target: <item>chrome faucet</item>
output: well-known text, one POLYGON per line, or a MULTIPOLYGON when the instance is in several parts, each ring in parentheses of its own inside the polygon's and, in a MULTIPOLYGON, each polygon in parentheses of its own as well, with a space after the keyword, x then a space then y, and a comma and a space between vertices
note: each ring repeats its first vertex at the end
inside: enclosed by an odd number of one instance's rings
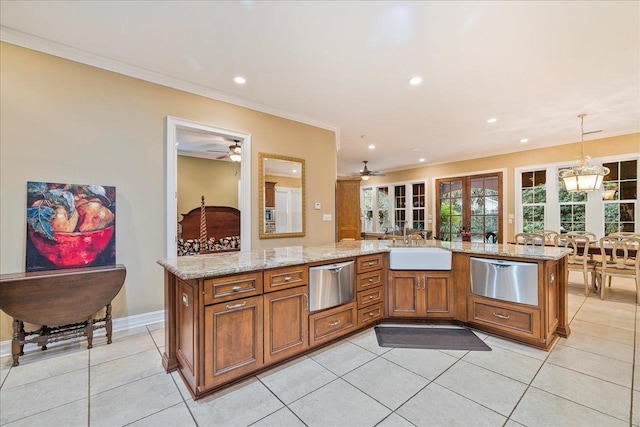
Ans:
POLYGON ((406 234, 407 228, 406 223, 403 228, 403 241, 404 245, 408 245, 410 243, 408 242, 406 234))

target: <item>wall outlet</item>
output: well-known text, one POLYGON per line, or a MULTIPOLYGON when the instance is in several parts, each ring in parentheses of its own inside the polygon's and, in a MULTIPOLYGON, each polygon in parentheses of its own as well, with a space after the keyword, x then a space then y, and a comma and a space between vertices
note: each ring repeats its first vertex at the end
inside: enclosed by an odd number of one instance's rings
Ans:
POLYGON ((330 214, 323 214, 323 221, 331 221, 332 217, 332 215, 330 214))
POLYGON ((316 210, 320 210, 321 208, 321 203, 319 202, 315 202, 314 205, 314 209, 316 210))

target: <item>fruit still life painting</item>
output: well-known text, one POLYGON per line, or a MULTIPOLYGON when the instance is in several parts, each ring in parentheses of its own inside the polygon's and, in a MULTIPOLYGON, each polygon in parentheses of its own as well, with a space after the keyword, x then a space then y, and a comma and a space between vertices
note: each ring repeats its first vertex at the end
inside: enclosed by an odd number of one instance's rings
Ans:
POLYGON ((28 181, 27 186, 27 235, 26 272, 95 266, 115 265, 115 187, 109 186, 50 183, 28 181))

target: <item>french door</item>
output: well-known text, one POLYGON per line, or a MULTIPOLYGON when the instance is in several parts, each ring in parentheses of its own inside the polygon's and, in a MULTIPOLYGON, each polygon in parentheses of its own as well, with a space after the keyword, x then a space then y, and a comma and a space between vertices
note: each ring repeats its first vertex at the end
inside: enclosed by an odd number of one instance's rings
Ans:
POLYGON ((436 237, 441 240, 452 241, 465 241, 495 243, 502 241, 502 172, 451 178, 436 179, 436 196, 437 204, 436 227, 437 232, 436 237))

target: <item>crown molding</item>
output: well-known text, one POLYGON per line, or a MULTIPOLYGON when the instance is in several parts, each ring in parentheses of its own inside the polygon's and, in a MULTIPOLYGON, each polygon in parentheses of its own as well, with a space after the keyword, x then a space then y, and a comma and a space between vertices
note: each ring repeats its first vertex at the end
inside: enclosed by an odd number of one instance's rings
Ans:
POLYGON ((0 26, 0 41, 8 43, 91 66, 175 89, 272 115, 334 132, 335 136, 336 148, 340 148, 340 136, 339 127, 337 126, 316 121, 309 118, 293 114, 242 98, 213 90, 207 87, 165 75, 149 70, 131 65, 55 42, 9 28, 4 26, 0 26))

